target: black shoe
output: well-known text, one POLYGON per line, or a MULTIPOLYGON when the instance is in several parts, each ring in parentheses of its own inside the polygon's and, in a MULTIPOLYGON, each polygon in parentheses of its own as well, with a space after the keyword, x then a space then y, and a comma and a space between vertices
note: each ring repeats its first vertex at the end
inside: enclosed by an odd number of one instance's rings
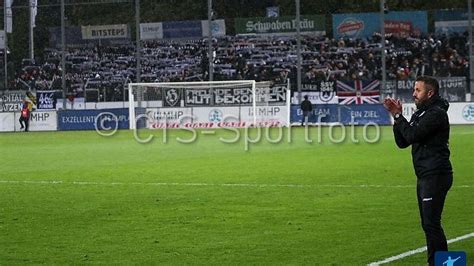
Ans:
POLYGON ((23 129, 24 127, 25 126, 21 126, 20 129, 23 129))

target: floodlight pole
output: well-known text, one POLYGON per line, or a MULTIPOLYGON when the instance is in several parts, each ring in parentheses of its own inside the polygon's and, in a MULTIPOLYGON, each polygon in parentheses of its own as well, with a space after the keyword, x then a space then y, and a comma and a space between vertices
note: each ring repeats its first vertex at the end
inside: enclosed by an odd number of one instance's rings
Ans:
POLYGON ((384 0, 380 0, 380 25, 381 31, 380 29, 381 35, 381 52, 382 70, 382 74, 381 89, 382 93, 386 94, 386 51, 385 53, 386 48, 385 41, 386 41, 385 36, 385 2, 384 0))
MULTIPOLYGON (((473 54, 473 45, 472 40, 473 40, 472 19, 472 0, 468 0, 468 17, 469 39, 468 44, 469 42, 469 64, 470 68, 469 79, 469 89, 470 87, 469 93, 474 93, 474 79, 473 81, 474 75, 474 70, 473 65, 474 61, 473 54)), ((471 96, 473 95, 469 94, 469 99, 472 100, 471 96)))
POLYGON ((209 71, 209 81, 213 81, 213 71, 214 73, 213 64, 213 55, 212 36, 212 18, 213 14, 212 9, 212 0, 208 0, 208 51, 209 71))
POLYGON ((34 41, 33 22, 33 1, 31 0, 29 0, 29 14, 30 18, 29 23, 29 56, 31 60, 34 60, 34 41))
POLYGON ((298 98, 298 102, 301 103, 302 95, 301 91, 302 83, 302 78, 301 71, 302 65, 301 44, 301 39, 300 10, 300 0, 296 0, 296 30, 297 50, 297 82, 298 98))
POLYGON ((63 101, 63 108, 65 111, 66 107, 66 98, 67 92, 66 83, 66 79, 65 75, 66 71, 65 56, 66 58, 65 41, 65 6, 64 1, 66 0, 61 0, 61 9, 60 7, 61 13, 61 69, 62 67, 61 76, 61 81, 63 101))
POLYGON ((8 36, 7 23, 7 1, 5 0, 4 3, 4 80, 5 90, 9 89, 8 88, 8 68, 7 53, 8 49, 7 48, 8 41, 7 34, 8 36))
POLYGON ((136 33, 136 66, 137 70, 136 75, 136 82, 139 83, 141 82, 141 56, 140 29, 140 0, 135 0, 135 13, 136 33))

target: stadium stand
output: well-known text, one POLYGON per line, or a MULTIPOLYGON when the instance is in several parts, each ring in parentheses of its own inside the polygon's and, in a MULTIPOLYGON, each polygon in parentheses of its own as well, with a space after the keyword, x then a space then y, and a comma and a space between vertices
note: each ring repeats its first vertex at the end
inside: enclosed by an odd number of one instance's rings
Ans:
MULTIPOLYGON (((296 40, 290 36, 227 36, 214 39, 215 60, 214 80, 270 80, 280 83, 288 78, 296 83, 296 40)), ((123 87, 126 83, 136 80, 135 44, 131 44, 108 46, 91 45, 68 49, 66 59, 66 84, 70 95, 80 96, 86 88, 100 101, 124 101, 123 87)), ((405 80, 420 75, 434 75, 439 77, 464 76, 468 77, 468 59, 467 34, 448 35, 402 38, 388 35, 386 39, 387 59, 387 79, 405 80)), ((302 40, 303 82, 308 83, 324 80, 339 80, 346 81, 360 79, 364 80, 381 79, 380 36, 375 35, 368 39, 333 39, 308 35, 302 40)), ((145 82, 194 81, 208 79, 207 39, 155 41, 143 41, 142 46, 142 65, 141 80, 145 82)), ((55 90, 61 88, 60 54, 58 50, 47 49, 41 63, 23 59, 21 69, 17 71, 13 88, 20 89, 27 87, 43 90, 55 90)))

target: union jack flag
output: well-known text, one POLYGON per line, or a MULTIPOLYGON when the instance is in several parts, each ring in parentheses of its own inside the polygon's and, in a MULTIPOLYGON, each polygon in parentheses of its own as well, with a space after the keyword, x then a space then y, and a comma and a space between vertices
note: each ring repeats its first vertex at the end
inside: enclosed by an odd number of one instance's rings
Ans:
POLYGON ((380 81, 376 80, 370 82, 366 81, 356 80, 353 84, 337 81, 337 95, 339 99, 339 104, 362 104, 366 103, 369 104, 373 104, 380 103, 380 81))

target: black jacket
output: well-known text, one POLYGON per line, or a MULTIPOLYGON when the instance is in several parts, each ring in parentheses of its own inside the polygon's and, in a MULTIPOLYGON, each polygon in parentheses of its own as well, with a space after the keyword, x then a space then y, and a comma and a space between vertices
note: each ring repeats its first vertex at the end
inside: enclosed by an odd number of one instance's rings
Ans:
POLYGON ((418 178, 423 178, 432 175, 437 175, 452 174, 452 167, 450 162, 449 137, 450 129, 447 111, 450 103, 438 96, 433 96, 426 105, 418 109, 412 116, 409 123, 402 115, 396 120, 393 129, 397 146, 401 148, 405 148, 412 144, 412 158, 415 171, 418 178))
POLYGON ((305 99, 301 102, 301 106, 300 106, 302 111, 307 112, 313 111, 312 110, 312 105, 310 101, 305 99))

